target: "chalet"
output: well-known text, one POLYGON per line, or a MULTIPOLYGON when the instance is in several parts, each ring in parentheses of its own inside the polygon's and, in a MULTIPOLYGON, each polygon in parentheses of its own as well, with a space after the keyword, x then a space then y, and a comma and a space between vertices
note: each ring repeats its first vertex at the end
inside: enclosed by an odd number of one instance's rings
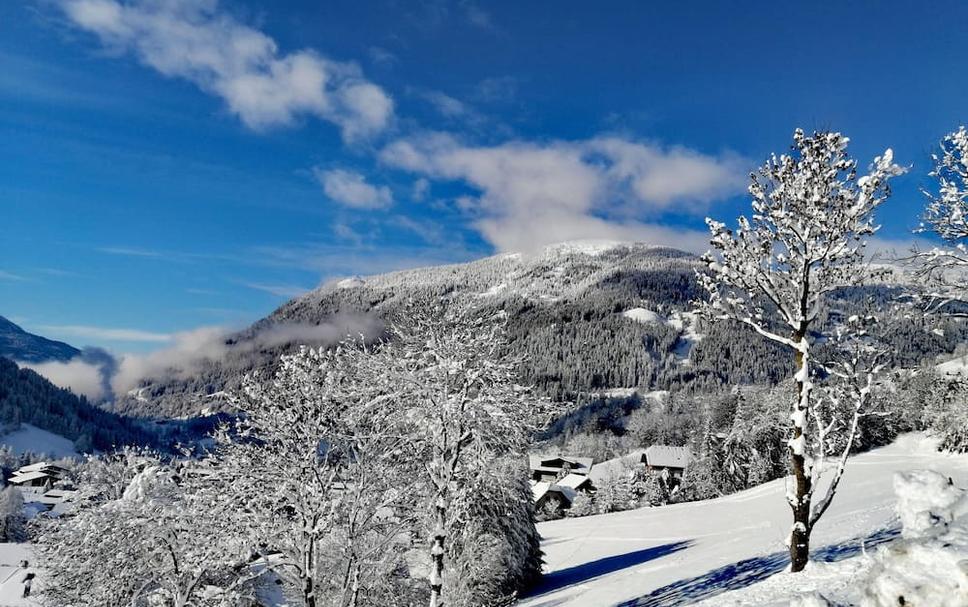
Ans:
POLYGON ((594 462, 593 458, 561 455, 548 456, 530 455, 529 460, 532 481, 553 483, 570 474, 587 476, 591 470, 594 462))
POLYGON ((67 470, 59 466, 45 462, 39 462, 31 465, 25 466, 14 472, 8 480, 8 483, 14 486, 22 488, 40 488, 49 489, 58 481, 64 478, 67 474, 67 470))
POLYGON ((591 491, 591 481, 587 475, 571 473, 555 481, 532 481, 531 485, 536 509, 540 510, 550 503, 557 503, 558 508, 562 510, 569 508, 577 495, 581 492, 591 491))
POLYGON ((642 466, 651 471, 667 474, 672 479, 680 480, 692 457, 691 452, 685 447, 654 445, 647 448, 637 449, 623 456, 611 459, 594 465, 588 476, 593 484, 600 484, 604 481, 611 480, 626 476, 638 467, 642 466))

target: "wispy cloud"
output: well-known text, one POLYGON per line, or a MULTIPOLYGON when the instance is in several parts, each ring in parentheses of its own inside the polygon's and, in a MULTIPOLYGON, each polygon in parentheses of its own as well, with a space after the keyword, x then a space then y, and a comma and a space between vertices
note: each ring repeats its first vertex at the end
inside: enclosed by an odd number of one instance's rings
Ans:
POLYGON ((167 253, 156 250, 128 247, 107 246, 109 247, 97 247, 96 250, 102 253, 120 256, 161 259, 170 259, 178 256, 177 254, 167 253))
POLYGON ((0 280, 17 281, 22 281, 26 280, 26 278, 17 274, 16 274, 2 270, 0 270, 0 280))
POLYGON ((356 64, 328 59, 311 50, 281 54, 275 41, 264 33, 241 23, 228 14, 218 11, 216 2, 187 2, 175 0, 139 0, 123 3, 112 0, 60 0, 61 7, 73 25, 97 36, 105 47, 133 54, 144 64, 166 76, 186 79, 207 92, 221 98, 248 128, 260 130, 291 124, 301 116, 314 116, 339 126, 345 140, 351 141, 382 131, 389 123, 393 114, 393 101, 384 90, 366 79, 356 64))
POLYGON ((241 284, 246 287, 280 297, 287 298, 287 299, 297 297, 309 291, 310 289, 302 286, 282 284, 266 284, 260 283, 246 282, 241 284))
POLYGON ((389 207, 393 202, 392 191, 386 186, 375 186, 367 182, 364 176, 357 172, 340 169, 324 170, 317 167, 313 169, 314 175, 328 197, 332 200, 344 206, 360 209, 381 209, 389 207))
POLYGON ((45 332, 68 336, 108 341, 119 341, 151 343, 165 343, 172 340, 172 335, 167 333, 161 333, 129 328, 116 328, 82 325, 40 325, 39 329, 45 332))

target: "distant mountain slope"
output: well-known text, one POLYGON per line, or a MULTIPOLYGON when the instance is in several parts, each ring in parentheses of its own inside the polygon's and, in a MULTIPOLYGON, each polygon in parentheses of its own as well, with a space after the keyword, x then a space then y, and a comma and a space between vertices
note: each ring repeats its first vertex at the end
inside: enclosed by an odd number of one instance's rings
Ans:
POLYGON ((26 332, 22 328, 0 315, 0 356, 14 360, 33 363, 52 361, 68 361, 82 352, 66 343, 52 340, 26 332))
MULTIPOLYGON (((595 243, 559 243, 533 255, 502 254, 467 263, 407 270, 375 276, 334 281, 289 302, 264 319, 232 337, 223 358, 198 364, 191 375, 156 379, 115 402, 116 411, 147 416, 187 416, 227 407, 224 396, 237 388, 244 374, 256 369, 273 370, 280 355, 326 332, 329 336, 366 331, 375 336, 382 320, 399 311, 412 299, 433 298, 460 300, 488 312, 504 311, 508 314, 511 353, 526 359, 520 370, 521 378, 552 397, 583 400, 616 389, 668 389, 707 390, 740 383, 775 382, 792 374, 791 358, 744 327, 723 323, 707 324, 688 313, 694 300, 702 296, 695 273, 703 267, 697 257, 677 250, 638 243, 595 243)), ((965 325, 933 333, 918 318, 902 318, 885 325, 898 343, 894 353, 908 363, 929 354, 951 350, 968 335, 965 325)), ((852 310, 874 295, 890 303, 894 284, 835 294, 838 313, 852 310)))
POLYGON ((625 243, 568 243, 549 247, 535 255, 503 254, 467 263, 407 270, 376 276, 334 281, 283 305, 271 315, 234 336, 226 358, 201 365, 191 377, 158 380, 116 401, 117 410, 142 415, 192 415, 205 408, 218 408, 220 392, 236 388, 243 373, 256 368, 273 368, 279 355, 292 349, 319 324, 332 324, 358 333, 361 325, 378 330, 380 321, 400 310, 410 300, 426 297, 462 300, 484 309, 508 311, 513 351, 529 358, 522 372, 524 379, 557 396, 587 389, 650 385, 664 368, 674 370, 680 361, 673 352, 682 331, 667 323, 642 324, 620 314, 629 308, 645 306, 667 315, 685 308, 699 294, 693 277, 699 261, 690 254, 667 248, 625 243), (296 328, 287 344, 253 348, 262 335, 283 333, 286 328, 296 328))
POLYGON ((74 441, 77 451, 105 450, 124 444, 151 444, 152 437, 131 420, 91 405, 84 397, 79 397, 67 390, 58 388, 32 370, 19 368, 14 362, 0 357, 0 423, 6 428, 18 428, 20 424, 28 424, 74 441))

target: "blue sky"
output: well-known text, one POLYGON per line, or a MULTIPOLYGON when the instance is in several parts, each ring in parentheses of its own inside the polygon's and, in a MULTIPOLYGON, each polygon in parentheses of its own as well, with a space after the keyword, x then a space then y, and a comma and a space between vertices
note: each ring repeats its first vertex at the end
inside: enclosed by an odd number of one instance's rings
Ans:
POLYGON ((0 4, 0 313, 48 336, 129 353, 171 347, 177 333, 211 325, 238 327, 265 315, 292 296, 334 277, 467 259, 579 237, 631 238, 701 249, 704 215, 730 219, 746 208, 745 174, 771 152, 786 150, 793 128, 841 130, 852 138, 851 150, 863 167, 887 146, 911 172, 895 181, 895 195, 879 213, 883 239, 907 241, 921 207, 931 151, 943 134, 966 121, 968 88, 961 37, 968 10, 962 3, 742 3, 346 1, 324 2, 40 0, 0 4))

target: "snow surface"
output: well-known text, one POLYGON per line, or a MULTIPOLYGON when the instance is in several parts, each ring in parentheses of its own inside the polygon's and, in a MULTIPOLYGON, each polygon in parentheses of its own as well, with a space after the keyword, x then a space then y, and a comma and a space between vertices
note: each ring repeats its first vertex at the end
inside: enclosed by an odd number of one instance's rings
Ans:
POLYGON ((577 253, 592 256, 597 256, 619 247, 628 245, 629 243, 620 241, 596 239, 566 241, 548 245, 541 250, 544 255, 555 254, 573 254, 577 253))
POLYGON ((19 429, 0 437, 0 445, 7 445, 18 454, 29 452, 37 454, 45 454, 54 459, 69 457, 80 457, 79 453, 75 450, 73 441, 29 424, 23 423, 19 429))
POLYGON ((696 331, 695 326, 697 319, 696 313, 692 312, 675 312, 669 319, 668 324, 682 332, 674 347, 674 352, 680 363, 686 365, 690 364, 689 356, 694 345, 701 340, 704 336, 696 331))
MULTIPOLYGON (((825 584, 848 583, 841 574, 831 575, 829 561, 843 561, 836 566, 859 567, 855 559, 841 560, 898 537, 899 525, 894 506, 893 474, 898 470, 926 469, 939 471, 960 486, 968 486, 968 455, 939 454, 935 449, 937 442, 918 433, 901 437, 895 444, 851 458, 836 498, 813 533, 814 562, 805 574, 781 574, 788 563, 785 541, 792 520, 785 500, 785 478, 720 499, 539 523, 546 564, 546 577, 536 590, 518 604, 530 607, 573 607, 586 606, 659 607, 691 604, 706 599, 706 605, 760 604, 727 602, 723 592, 747 587, 763 579, 760 589, 775 582, 778 602, 761 604, 788 606, 794 584, 805 592, 826 588, 825 584)), ((810 605, 807 597, 799 604, 810 605)))
POLYGON ((340 289, 348 289, 362 286, 366 283, 362 278, 358 276, 352 277, 341 280, 336 283, 336 287, 340 289))
POLYGON ((625 311, 621 314, 626 318, 643 323, 664 323, 665 321, 659 314, 651 310, 639 307, 635 307, 625 311))
POLYGON ((936 369, 939 374, 946 375, 968 375, 968 357, 959 357, 937 365, 936 369))
POLYGON ((29 598, 23 598, 23 579, 29 573, 37 573, 36 569, 30 568, 25 569, 20 567, 20 563, 24 560, 28 561, 28 565, 32 565, 33 556, 27 544, 15 543, 0 543, 0 606, 5 607, 37 606, 41 604, 36 596, 39 586, 35 582, 32 591, 35 597, 29 598))

